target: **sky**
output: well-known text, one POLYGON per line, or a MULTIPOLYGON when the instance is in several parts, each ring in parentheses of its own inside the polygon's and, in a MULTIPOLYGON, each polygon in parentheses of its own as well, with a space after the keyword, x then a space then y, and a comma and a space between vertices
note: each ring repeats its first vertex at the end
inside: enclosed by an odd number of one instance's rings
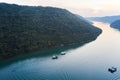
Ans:
POLYGON ((120 0, 0 0, 0 2, 11 3, 22 5, 38 6, 49 6, 63 8, 68 10, 72 12, 73 13, 78 14, 85 17, 101 16, 107 16, 116 15, 120 15, 120 0))

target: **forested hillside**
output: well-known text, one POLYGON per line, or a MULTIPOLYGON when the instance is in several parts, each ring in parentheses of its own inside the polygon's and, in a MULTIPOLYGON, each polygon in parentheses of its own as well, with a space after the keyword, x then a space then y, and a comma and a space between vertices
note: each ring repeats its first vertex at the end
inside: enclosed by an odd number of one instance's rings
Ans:
POLYGON ((16 55, 20 54, 29 53, 35 51, 51 48, 69 45, 74 44, 83 44, 87 42, 89 42, 96 39, 97 37, 101 32, 101 30, 95 27, 83 20, 79 18, 75 15, 68 11, 64 9, 55 8, 49 7, 39 7, 41 6, 36 7, 32 6, 18 6, 20 5, 10 4, 0 3, 0 59, 4 59, 9 58, 16 55))
POLYGON ((112 23, 111 24, 110 26, 119 30, 120 30, 120 20, 117 20, 112 23))

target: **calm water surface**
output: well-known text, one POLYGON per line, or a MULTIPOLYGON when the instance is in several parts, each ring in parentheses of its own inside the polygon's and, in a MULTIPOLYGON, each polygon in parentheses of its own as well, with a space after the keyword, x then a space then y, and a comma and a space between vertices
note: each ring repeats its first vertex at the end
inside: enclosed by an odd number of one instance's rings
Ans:
MULTIPOLYGON (((56 60, 52 60, 51 57, 53 55, 51 55, 44 57, 34 57, 28 58, 21 60, 17 60, 10 64, 6 63, 4 64, 7 64, 3 67, 0 67, 0 80, 120 80, 120 32, 114 29, 109 27, 109 24, 102 23, 98 22, 94 22, 94 24, 103 30, 103 32, 96 40, 85 45, 84 46, 72 49, 66 50, 66 55, 59 55, 58 53, 59 58, 56 60), (113 66, 118 68, 117 72, 113 74, 108 72, 108 68, 113 66)), ((53 51, 47 51, 44 53, 54 53, 55 54, 59 52, 56 50, 53 51)), ((3 65, 1 64, 0 64, 1 66, 3 65)))

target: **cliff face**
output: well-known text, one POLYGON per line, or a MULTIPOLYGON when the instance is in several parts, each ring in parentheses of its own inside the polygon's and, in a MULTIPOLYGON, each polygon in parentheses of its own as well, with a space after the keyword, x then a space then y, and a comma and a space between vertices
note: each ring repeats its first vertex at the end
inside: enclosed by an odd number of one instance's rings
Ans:
POLYGON ((0 6, 0 59, 4 59, 7 58, 20 54, 28 53, 32 51, 34 51, 51 48, 68 45, 71 44, 83 44, 87 42, 89 42, 96 39, 96 38, 101 32, 101 30, 95 27, 83 20, 79 18, 75 15, 68 11, 64 9, 55 8, 49 7, 43 7, 25 6, 20 6, 13 4, 9 4, 1 3, 0 6))

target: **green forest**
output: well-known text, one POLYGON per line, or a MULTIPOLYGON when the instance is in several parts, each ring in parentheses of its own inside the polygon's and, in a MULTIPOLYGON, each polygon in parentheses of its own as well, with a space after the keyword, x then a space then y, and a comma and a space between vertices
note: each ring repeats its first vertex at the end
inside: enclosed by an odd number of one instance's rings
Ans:
POLYGON ((22 54, 28 53, 36 51, 49 49, 52 48, 70 45, 75 44, 82 44, 95 40, 97 37, 102 31, 84 20, 79 18, 79 17, 65 9, 56 8, 50 7, 32 6, 23 6, 12 4, 10 4, 0 3, 0 60, 9 58, 17 55, 22 54))

